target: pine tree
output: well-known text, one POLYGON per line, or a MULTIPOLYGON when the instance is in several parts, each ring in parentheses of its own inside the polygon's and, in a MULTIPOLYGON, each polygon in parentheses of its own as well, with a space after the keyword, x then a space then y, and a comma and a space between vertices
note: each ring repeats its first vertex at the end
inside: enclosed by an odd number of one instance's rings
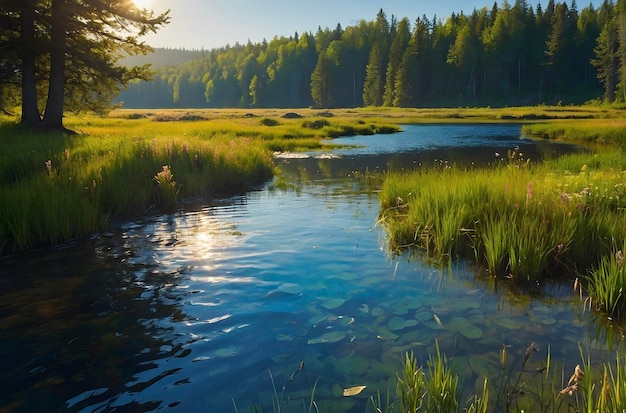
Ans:
POLYGON ((384 106, 392 106, 395 98, 395 82, 398 70, 402 62, 403 56, 410 39, 410 24, 408 19, 405 18, 400 21, 395 35, 392 41, 386 73, 386 81, 384 90, 383 103, 384 106))
POLYGON ((377 42, 372 48, 366 70, 366 76, 363 93, 363 101, 365 106, 381 106, 383 102, 383 73, 383 64, 381 48, 377 42))
POLYGON ((597 68, 597 76, 604 87, 604 99, 608 102, 613 102, 615 99, 615 94, 618 78, 618 66, 619 62, 618 49, 618 31, 617 18, 613 15, 605 24, 597 40, 597 44, 594 49, 595 57, 591 62, 597 68))
POLYGON ((36 81, 36 74, 43 73, 44 67, 48 69, 48 92, 41 126, 43 130, 63 130, 63 112, 68 109, 81 109, 104 110, 118 91, 133 79, 149 79, 150 73, 148 65, 128 68, 118 63, 123 54, 134 54, 145 53, 152 50, 138 39, 149 31, 155 31, 169 21, 168 12, 157 16, 146 10, 138 10, 132 2, 113 0, 53 0, 49 2, 34 0, 24 0, 14 12, 20 16, 19 54, 12 58, 20 61, 20 75, 22 79, 22 117, 25 124, 32 127, 39 127, 38 92, 40 88, 36 81), (37 38, 34 32, 35 24, 39 29, 37 38), (41 50, 40 55, 34 52, 41 50))

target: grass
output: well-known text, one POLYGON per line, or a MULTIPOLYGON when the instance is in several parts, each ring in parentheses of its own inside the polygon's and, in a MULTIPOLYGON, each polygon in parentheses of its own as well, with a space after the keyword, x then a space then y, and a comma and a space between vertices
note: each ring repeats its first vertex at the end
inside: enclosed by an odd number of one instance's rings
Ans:
POLYGON ((618 118, 616 119, 565 120, 555 121, 548 123, 542 123, 527 125, 523 126, 523 132, 540 138, 549 139, 564 140, 586 144, 616 145, 623 149, 626 148, 626 120, 618 118))
POLYGON ((193 197, 208 197, 242 192, 270 179, 274 173, 273 152, 311 150, 321 148, 323 139, 347 133, 370 133, 398 131, 398 126, 376 120, 317 118, 317 112, 310 112, 311 117, 289 119, 267 110, 264 117, 254 114, 206 111, 199 113, 172 111, 153 113, 145 111, 115 111, 107 118, 92 116, 69 116, 65 118, 65 126, 80 133, 76 135, 53 134, 39 135, 23 130, 6 117, 0 118, 0 253, 20 251, 56 244, 103 229, 110 218, 149 213, 153 210, 174 210, 182 199, 193 197))
POLYGON ((626 363, 618 353, 614 364, 606 363, 601 366, 593 366, 581 349, 581 363, 574 368, 571 377, 563 365, 560 370, 552 363, 549 349, 545 359, 533 363, 533 355, 538 351, 535 343, 531 343, 523 354, 512 362, 507 360, 505 347, 501 353, 501 367, 499 376, 484 377, 481 394, 471 394, 465 403, 459 402, 460 394, 456 391, 460 376, 454 374, 453 360, 442 356, 437 346, 436 356, 429 357, 427 372, 417 362, 412 353, 406 353, 403 367, 396 379, 396 399, 387 398, 386 403, 380 404, 381 397, 369 399, 376 412, 462 412, 482 413, 491 412, 567 412, 571 411, 586 412, 614 412, 623 411, 626 407, 626 363))
MULTIPOLYGON (((380 220, 387 230, 390 248, 398 250, 408 247, 416 247, 441 260, 463 257, 476 260, 490 275, 514 279, 523 284, 534 285, 548 278, 572 277, 614 265, 607 257, 616 255, 615 245, 622 245, 626 237, 626 226, 622 217, 626 206, 626 165, 623 152, 617 151, 568 156, 541 164, 519 162, 521 154, 513 152, 506 163, 497 163, 495 167, 465 169, 445 167, 392 173, 387 176, 380 193, 381 207, 380 220)), ((621 299, 616 307, 615 301, 592 295, 592 299, 603 308, 621 312, 626 306, 621 299), (608 308, 603 302, 611 303, 608 308)), ((590 276, 588 286, 589 294, 599 294, 603 289, 599 284, 602 277, 590 276)), ((614 288, 626 286, 623 281, 615 281, 614 288)))

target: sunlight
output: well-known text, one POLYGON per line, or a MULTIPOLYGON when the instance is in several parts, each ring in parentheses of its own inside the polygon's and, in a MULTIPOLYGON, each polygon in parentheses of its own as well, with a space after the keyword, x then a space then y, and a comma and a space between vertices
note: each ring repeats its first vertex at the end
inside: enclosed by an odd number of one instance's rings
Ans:
POLYGON ((133 1, 135 5, 138 9, 150 9, 152 5, 153 1, 154 0, 133 0, 133 1))

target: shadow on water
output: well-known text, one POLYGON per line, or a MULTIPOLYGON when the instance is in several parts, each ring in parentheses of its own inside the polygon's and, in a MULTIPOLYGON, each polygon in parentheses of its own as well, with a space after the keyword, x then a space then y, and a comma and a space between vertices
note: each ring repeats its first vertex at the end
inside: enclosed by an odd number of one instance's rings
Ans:
POLYGON ((177 297, 165 293, 163 286, 173 284, 184 270, 163 274, 156 263, 131 263, 135 252, 105 237, 91 243, 45 252, 35 252, 3 261, 2 297, 0 301, 0 357, 3 361, 0 378, 4 411, 47 411, 80 410, 85 398, 91 407, 101 402, 102 409, 109 405, 132 407, 134 411, 148 411, 160 406, 157 399, 142 404, 130 398, 124 402, 124 395, 140 391, 172 372, 162 371, 152 374, 160 360, 184 355, 185 351, 168 337, 167 328, 159 326, 158 320, 184 320, 177 297))
POLYGON ((513 355, 522 354, 532 340, 545 349, 552 342, 553 360, 577 364, 581 342, 599 355, 598 361, 608 359, 610 336, 593 335, 603 330, 569 293, 571 286, 549 286, 539 296, 522 295, 475 276, 475 270, 461 261, 443 269, 408 255, 392 256, 385 251, 385 235, 376 224, 379 207, 375 188, 356 177, 370 171, 465 163, 469 165, 495 162, 495 152, 503 153, 518 146, 526 157, 542 158, 581 149, 519 139, 519 127, 489 129, 483 138, 468 137, 471 128, 446 128, 406 127, 405 143, 396 147, 389 136, 347 139, 343 142, 360 148, 329 154, 285 155, 277 159, 287 190, 275 185, 208 205, 187 203, 176 214, 155 216, 114 226, 109 233, 90 241, 2 260, 0 287, 0 411, 203 411, 214 412, 245 411, 253 405, 264 411, 306 411, 313 389, 320 411, 364 411, 370 397, 391 388, 406 351, 414 351, 420 361, 427 360, 438 340, 443 353, 453 355, 467 391, 480 391, 485 374, 497 373, 498 352, 505 343, 513 355), (365 385, 367 389, 357 397, 342 397, 343 388, 365 385), (450 136, 467 143, 466 147, 446 141, 450 136))

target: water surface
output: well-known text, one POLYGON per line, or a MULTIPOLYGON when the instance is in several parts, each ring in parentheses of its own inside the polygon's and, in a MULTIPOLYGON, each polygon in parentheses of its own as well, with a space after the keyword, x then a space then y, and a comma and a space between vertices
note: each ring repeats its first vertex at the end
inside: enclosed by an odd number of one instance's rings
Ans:
POLYGON ((579 362, 579 343, 599 361, 612 359, 607 344, 596 332, 597 318, 584 311, 568 286, 551 285, 530 297, 474 276, 474 269, 462 262, 445 269, 408 255, 394 256, 387 252, 385 234, 376 222, 379 209, 377 192, 354 172, 458 163, 498 161, 495 155, 517 147, 528 156, 539 158, 581 148, 529 141, 521 136, 519 126, 491 126, 408 125, 402 134, 338 139, 357 148, 277 158, 287 186, 270 184, 244 195, 210 203, 185 203, 177 213, 151 216, 118 224, 88 241, 2 260, 0 300, 0 408, 9 411, 148 411, 152 410, 222 412, 248 411, 250 405, 270 411, 279 403, 282 411, 307 411, 313 390, 320 411, 365 411, 368 398, 390 388, 407 350, 423 361, 435 350, 435 341, 454 361, 467 393, 480 390, 485 375, 498 375, 498 352, 505 344, 513 360, 521 356, 532 341, 539 347, 537 366, 551 348, 552 359, 571 369, 579 362), (360 395, 350 398, 341 396, 344 388, 367 385, 360 395))

